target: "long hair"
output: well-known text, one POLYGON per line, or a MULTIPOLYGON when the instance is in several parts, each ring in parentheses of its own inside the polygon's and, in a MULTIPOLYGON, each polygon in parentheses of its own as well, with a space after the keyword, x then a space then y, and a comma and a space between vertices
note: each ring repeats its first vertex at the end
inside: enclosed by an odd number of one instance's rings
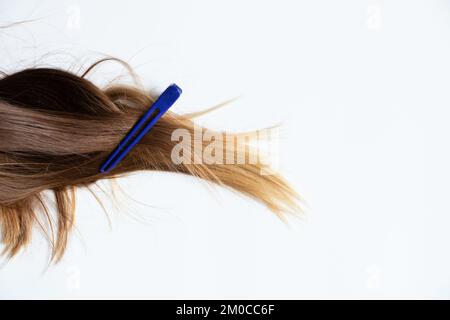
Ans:
MULTIPOLYGON (((260 201, 278 215, 299 210, 299 196, 279 174, 261 175, 262 165, 259 161, 255 163, 214 163, 210 164, 191 162, 174 163, 171 157, 175 146, 184 144, 185 157, 197 157, 196 152, 187 141, 173 141, 172 134, 177 128, 193 134, 195 125, 191 117, 168 112, 157 123, 150 132, 114 170, 105 174, 98 173, 101 164, 142 114, 154 102, 150 94, 136 86, 116 85, 100 88, 85 78, 85 74, 80 76, 66 71, 49 68, 32 68, 0 77, 0 224, 4 253, 11 258, 30 242, 33 227, 37 225, 44 228, 40 218, 47 216, 50 225, 51 233, 56 235, 52 248, 52 257, 56 262, 63 256, 70 233, 74 226, 76 188, 91 186, 101 179, 115 178, 134 171, 147 170, 174 172, 191 175, 235 190, 260 201), (56 204, 57 224, 52 226, 49 209, 43 193, 48 190, 54 193, 56 204)), ((235 156, 251 157, 252 148, 236 148, 235 156)), ((226 153, 231 151, 228 144, 220 138, 216 138, 226 153)), ((236 138, 235 146, 248 143, 236 138)), ((241 134, 237 133, 226 137, 238 138, 241 134)))

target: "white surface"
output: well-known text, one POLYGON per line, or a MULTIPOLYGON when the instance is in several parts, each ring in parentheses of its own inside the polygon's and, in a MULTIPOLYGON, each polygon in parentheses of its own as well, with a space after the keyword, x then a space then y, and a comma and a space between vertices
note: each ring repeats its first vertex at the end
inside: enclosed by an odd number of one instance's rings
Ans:
MULTIPOLYGON (((180 112, 197 110, 238 95, 243 97, 232 105, 202 119, 202 123, 217 128, 246 130, 284 121, 281 159, 282 169, 312 207, 304 221, 296 221, 289 230, 261 205, 223 190, 214 193, 193 179, 175 175, 149 173, 135 175, 120 181, 132 197, 153 207, 123 205, 151 221, 141 223, 124 214, 112 214, 112 231, 101 209, 87 192, 81 191, 78 198, 78 230, 62 263, 46 268, 47 247, 38 237, 27 251, 0 268, 0 298, 450 298, 450 259, 448 249, 450 241, 450 168, 450 93, 450 4, 447 0, 337 1, 127 1, 25 1, 0 0, 0 20, 2 24, 25 19, 39 19, 34 22, 0 31, 0 60, 2 69, 12 70, 36 60, 67 66, 75 61, 68 55, 90 59, 100 52, 129 60, 148 88, 159 90, 172 81, 178 83, 186 92, 175 110, 180 112)), ((107 67, 96 72, 105 80, 116 74, 107 67)))

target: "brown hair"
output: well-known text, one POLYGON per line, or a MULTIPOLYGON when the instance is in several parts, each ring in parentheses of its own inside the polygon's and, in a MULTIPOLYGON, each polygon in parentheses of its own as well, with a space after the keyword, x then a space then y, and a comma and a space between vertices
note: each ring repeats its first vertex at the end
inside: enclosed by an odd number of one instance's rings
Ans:
MULTIPOLYGON (((89 187, 100 179, 111 179, 137 170, 153 170, 184 173, 228 187, 259 200, 274 212, 280 215, 285 212, 295 212, 299 210, 297 193, 278 175, 261 175, 262 163, 248 164, 175 164, 171 159, 171 153, 177 142, 172 141, 171 133, 180 127, 193 133, 194 123, 190 117, 168 112, 157 123, 150 132, 115 169, 106 174, 99 174, 99 167, 109 154, 141 115, 154 101, 148 93, 136 86, 116 85, 101 89, 85 78, 86 73, 80 76, 65 71, 49 68, 32 68, 1 77, 0 82, 0 223, 4 253, 11 257, 30 242, 33 226, 37 225, 46 230, 40 217, 47 217, 51 235, 56 234, 56 238, 53 242, 53 260, 60 260, 65 250, 69 235, 74 226, 75 190, 79 187, 89 187), (56 198, 57 226, 53 232, 50 213, 42 193, 50 189, 56 198)), ((252 153, 251 149, 245 149, 245 153, 252 153)))

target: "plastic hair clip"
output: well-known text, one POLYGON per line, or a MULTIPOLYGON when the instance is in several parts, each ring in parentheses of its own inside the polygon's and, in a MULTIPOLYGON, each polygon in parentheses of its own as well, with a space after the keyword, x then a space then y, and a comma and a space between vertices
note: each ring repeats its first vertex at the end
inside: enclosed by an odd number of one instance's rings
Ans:
POLYGON ((177 100, 183 91, 175 84, 171 84, 159 97, 131 129, 129 132, 108 157, 101 167, 99 172, 105 173, 115 168, 120 162, 132 149, 150 130, 161 117, 177 100))

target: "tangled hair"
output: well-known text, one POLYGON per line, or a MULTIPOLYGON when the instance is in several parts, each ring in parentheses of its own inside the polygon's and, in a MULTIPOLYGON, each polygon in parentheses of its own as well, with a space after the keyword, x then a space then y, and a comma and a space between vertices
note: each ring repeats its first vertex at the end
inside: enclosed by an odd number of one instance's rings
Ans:
MULTIPOLYGON (((187 163, 175 164, 171 159, 172 149, 180 142, 171 140, 172 131, 181 128, 193 133, 194 123, 191 117, 168 112, 157 123, 150 132, 115 169, 105 174, 98 173, 100 166, 122 138, 154 100, 149 94, 136 86, 116 85, 101 89, 85 78, 86 73, 80 76, 61 70, 49 68, 32 68, 1 77, 0 82, 0 228, 5 255, 12 257, 30 242, 34 225, 52 234, 52 259, 57 262, 64 254, 70 233, 74 226, 76 188, 91 186, 101 179, 115 178, 134 171, 149 170, 176 172, 191 175, 232 189, 259 200, 277 214, 298 211, 298 194, 278 175, 261 175, 262 164, 203 164, 187 163), (43 194, 48 189, 54 194, 57 221, 53 227, 49 207, 43 194), (41 220, 46 217, 46 226, 41 220)), ((245 148, 245 155, 249 156, 251 148, 245 148)), ((188 156, 195 156, 194 151, 188 156)))

